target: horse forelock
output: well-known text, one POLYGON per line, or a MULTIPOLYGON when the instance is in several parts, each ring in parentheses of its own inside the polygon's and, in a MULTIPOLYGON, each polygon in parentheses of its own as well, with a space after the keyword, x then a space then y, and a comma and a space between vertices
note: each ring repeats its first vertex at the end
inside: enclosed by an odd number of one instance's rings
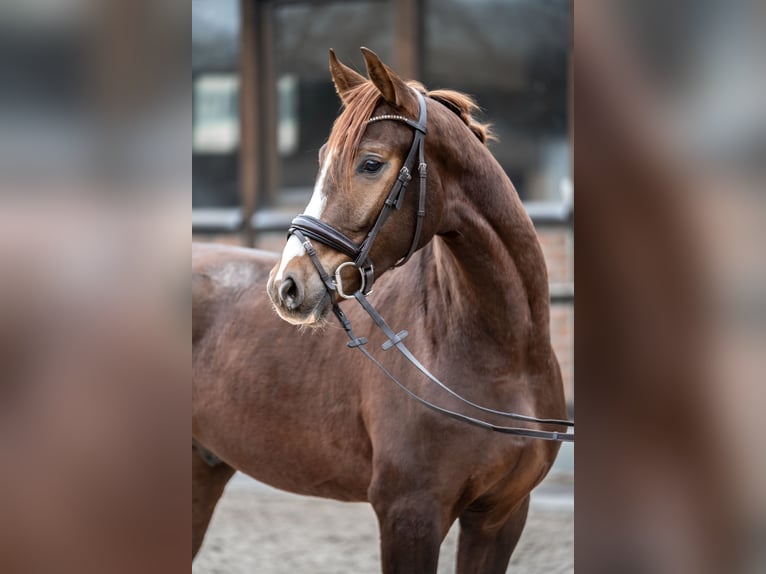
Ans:
POLYGON ((347 178, 350 174, 353 158, 356 153, 366 128, 367 122, 381 98, 380 92, 370 80, 351 90, 347 97, 347 103, 342 112, 335 120, 327 145, 328 150, 333 150, 336 166, 345 166, 344 171, 337 173, 335 169, 331 170, 330 176, 341 175, 347 178))

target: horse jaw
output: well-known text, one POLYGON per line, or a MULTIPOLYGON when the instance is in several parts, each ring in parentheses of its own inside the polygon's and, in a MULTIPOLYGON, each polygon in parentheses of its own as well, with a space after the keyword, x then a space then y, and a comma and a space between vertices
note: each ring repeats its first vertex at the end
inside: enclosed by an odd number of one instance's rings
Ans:
POLYGON ((272 307, 276 313, 281 319, 290 324, 299 327, 302 331, 305 330, 323 329, 328 323, 329 319, 329 312, 331 305, 327 296, 322 297, 307 315, 303 315, 285 310, 282 306, 275 302, 271 296, 272 307))

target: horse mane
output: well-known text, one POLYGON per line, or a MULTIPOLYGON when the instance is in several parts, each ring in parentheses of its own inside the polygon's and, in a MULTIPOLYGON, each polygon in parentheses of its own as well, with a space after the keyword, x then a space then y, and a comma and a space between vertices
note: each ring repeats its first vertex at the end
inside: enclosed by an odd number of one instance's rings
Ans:
POLYGON ((485 144, 489 141, 497 139, 491 129, 491 125, 487 123, 479 123, 473 117, 473 113, 480 109, 478 105, 471 96, 452 90, 441 89, 431 91, 426 93, 427 96, 437 101, 449 109, 459 117, 471 130, 480 141, 485 144))
MULTIPOLYGON (((350 90, 346 95, 346 103, 342 112, 336 119, 327 143, 329 149, 339 153, 337 165, 345 165, 348 171, 353 168, 351 162, 359 145, 367 125, 367 121, 371 116, 381 97, 379 90, 371 81, 367 81, 350 90)), ((489 124, 483 124, 476 121, 472 114, 480 109, 471 96, 456 91, 443 89, 428 92, 420 82, 410 81, 408 85, 443 105, 459 117, 485 146, 488 141, 496 139, 489 124)))

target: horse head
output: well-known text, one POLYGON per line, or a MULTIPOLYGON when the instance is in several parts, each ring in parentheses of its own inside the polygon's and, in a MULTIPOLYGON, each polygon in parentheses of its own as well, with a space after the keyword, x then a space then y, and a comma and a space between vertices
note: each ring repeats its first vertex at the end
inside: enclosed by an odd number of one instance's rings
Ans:
MULTIPOLYGON (((302 219, 314 226, 309 230, 293 224, 307 233, 317 227, 337 232, 351 246, 344 252, 319 238, 307 245, 303 233, 294 233, 289 237, 278 263, 271 271, 267 289, 274 308, 283 319, 293 324, 315 326, 323 324, 333 303, 343 294, 370 287, 372 282, 428 242, 436 231, 443 208, 440 178, 434 171, 425 169, 428 153, 434 144, 425 135, 425 125, 418 127, 419 118, 425 123, 426 106, 430 109, 434 104, 423 97, 418 84, 405 82, 368 49, 362 48, 369 79, 346 66, 330 50, 330 69, 333 81, 344 108, 335 123, 328 140, 319 153, 319 171, 310 201, 302 219), (383 224, 376 225, 387 202, 391 204, 383 224), (318 271, 317 263, 328 273, 324 279, 318 271), (420 157, 414 151, 416 143, 421 146, 420 157), (428 148, 415 138, 428 139, 428 148), (315 251, 313 262, 306 248, 315 251), (340 281, 343 289, 332 288, 340 281), (399 186, 402 194, 393 192, 399 186)), ((429 117, 429 134, 434 121, 429 117)))

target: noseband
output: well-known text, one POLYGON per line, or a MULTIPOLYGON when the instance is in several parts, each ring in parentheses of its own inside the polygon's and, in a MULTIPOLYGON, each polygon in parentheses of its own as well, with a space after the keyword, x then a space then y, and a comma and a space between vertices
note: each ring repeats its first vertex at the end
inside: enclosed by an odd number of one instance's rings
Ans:
POLYGON ((381 115, 368 119, 368 124, 386 120, 403 122, 414 129, 414 137, 408 154, 396 180, 391 189, 374 223, 364 240, 358 244, 330 225, 314 217, 303 214, 294 218, 288 232, 288 236, 295 235, 306 248, 307 253, 311 254, 306 245, 308 239, 314 239, 350 257, 353 262, 343 263, 336 271, 334 280, 325 281, 326 286, 343 298, 352 300, 353 294, 344 293, 340 271, 343 267, 352 265, 359 270, 361 278, 361 291, 365 294, 369 294, 375 280, 373 263, 370 257, 370 251, 376 238, 392 211, 401 209, 408 184, 411 180, 417 156, 417 169, 419 176, 419 201, 414 234, 409 250, 394 266, 400 266, 407 262, 417 248, 421 233, 423 220, 425 215, 426 165, 424 158, 424 141, 426 133, 427 111, 424 99, 420 92, 415 91, 419 105, 419 118, 417 122, 401 115, 381 115))
MULTIPOLYGON (((372 244, 392 211, 401 209, 406 189, 411 177, 416 156, 418 161, 417 169, 419 174, 419 201, 414 234, 409 250, 394 266, 400 266, 407 262, 417 248, 425 214, 426 168, 424 156, 424 141, 426 133, 427 114, 425 101, 422 94, 416 90, 419 106, 419 118, 417 122, 400 115, 380 115, 367 120, 368 124, 385 120, 404 122, 415 130, 412 144, 401 170, 380 211, 374 224, 363 241, 358 244, 330 225, 314 217, 303 214, 294 218, 288 232, 288 237, 294 235, 299 239, 321 278, 332 301, 334 292, 343 299, 356 299, 388 339, 382 346, 384 351, 394 347, 429 380, 451 395, 469 406, 486 413, 522 421, 548 425, 575 426, 572 421, 540 418, 492 409, 477 404, 463 397, 448 387, 426 369, 402 342, 408 335, 407 331, 394 332, 365 296, 371 291, 374 280, 374 267, 370 257, 372 244), (338 266, 333 277, 324 269, 310 240, 317 240, 352 259, 338 266), (347 266, 354 266, 360 271, 361 287, 351 295, 343 290, 341 270, 347 266)), ((574 434, 515 427, 502 426, 443 408, 427 401, 410 390, 397 379, 369 352, 364 347, 368 340, 354 335, 350 322, 334 300, 331 307, 350 340, 347 344, 351 349, 356 348, 378 367, 384 375, 413 399, 430 409, 460 421, 489 430, 519 436, 565 442, 574 442, 574 434)))

